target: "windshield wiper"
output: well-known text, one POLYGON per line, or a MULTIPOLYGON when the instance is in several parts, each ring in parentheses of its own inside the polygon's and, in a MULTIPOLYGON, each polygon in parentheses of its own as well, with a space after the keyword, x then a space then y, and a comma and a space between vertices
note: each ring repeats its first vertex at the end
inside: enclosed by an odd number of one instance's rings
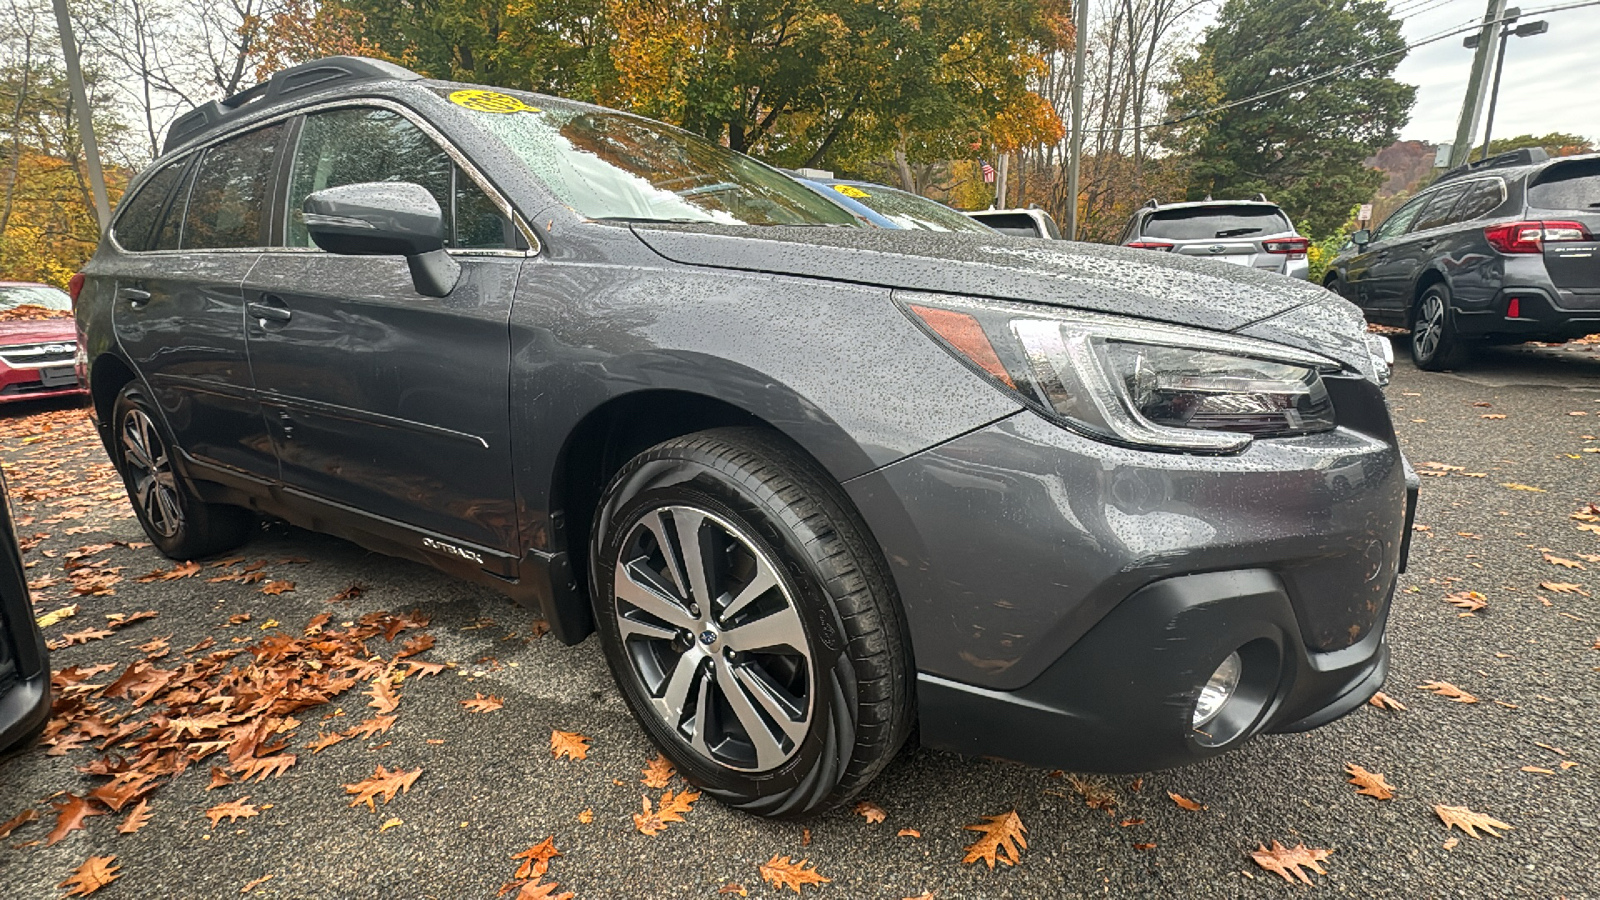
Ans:
POLYGON ((594 217, 592 221, 599 221, 633 223, 659 223, 682 224, 711 224, 714 220, 706 219, 697 219, 677 217, 673 218, 637 216, 605 216, 601 217, 594 217))
POLYGON ((1258 228, 1238 228, 1215 232, 1215 238, 1226 238, 1261 232, 1264 229, 1258 228))

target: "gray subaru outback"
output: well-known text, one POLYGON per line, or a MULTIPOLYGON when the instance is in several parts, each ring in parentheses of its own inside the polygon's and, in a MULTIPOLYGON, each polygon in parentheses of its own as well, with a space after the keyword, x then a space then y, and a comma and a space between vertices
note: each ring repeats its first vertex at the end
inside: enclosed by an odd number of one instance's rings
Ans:
POLYGON ((1299 234, 1282 208, 1260 196, 1256 200, 1200 201, 1162 204, 1153 199, 1132 215, 1120 242, 1123 246, 1205 258, 1303 279, 1309 277, 1308 239, 1299 234))
POLYGON ((460 575, 536 609, 565 643, 594 636, 640 726, 682 772, 722 801, 762 815, 803 815, 844 801, 882 771, 919 721, 923 744, 1044 765, 1121 773, 1185 764, 1229 751, 1259 733, 1312 729, 1357 708, 1384 682, 1388 604, 1405 557, 1411 479, 1381 393, 1388 371, 1355 308, 1325 290, 1251 270, 1135 251, 982 235, 872 229, 776 170, 677 129, 619 112, 538 95, 436 81, 383 62, 335 57, 300 66, 178 121, 159 160, 135 179, 76 289, 81 352, 102 435, 153 545, 175 559, 221 552, 247 539, 253 516, 267 514, 460 575))

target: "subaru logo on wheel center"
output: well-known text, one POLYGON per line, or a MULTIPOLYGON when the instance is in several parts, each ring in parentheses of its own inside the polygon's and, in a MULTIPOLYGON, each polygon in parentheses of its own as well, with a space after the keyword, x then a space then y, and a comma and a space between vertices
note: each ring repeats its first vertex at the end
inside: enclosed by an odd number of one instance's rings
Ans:
POLYGON ((718 633, 709 629, 701 633, 700 638, 700 642, 708 646, 715 644, 718 639, 718 633))

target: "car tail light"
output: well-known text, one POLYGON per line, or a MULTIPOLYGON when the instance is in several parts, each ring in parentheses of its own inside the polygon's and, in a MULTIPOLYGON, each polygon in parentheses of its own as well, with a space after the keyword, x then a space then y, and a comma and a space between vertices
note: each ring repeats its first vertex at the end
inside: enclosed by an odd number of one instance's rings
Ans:
POLYGON ((1262 243, 1267 253, 1288 255, 1292 259, 1297 260, 1306 258, 1309 244, 1309 240, 1305 238, 1290 238, 1292 239, 1270 240, 1262 243))
POLYGON ((71 276, 68 283, 68 291, 74 310, 86 280, 85 276, 81 271, 71 276))
POLYGON ((1544 243, 1576 242, 1589 241, 1591 237, 1582 223, 1570 221, 1524 221, 1485 227, 1485 237, 1494 248, 1505 254, 1542 254, 1544 243))
POLYGON ((1170 252, 1174 245, 1170 243, 1145 241, 1135 241, 1124 245, 1130 248, 1170 252))

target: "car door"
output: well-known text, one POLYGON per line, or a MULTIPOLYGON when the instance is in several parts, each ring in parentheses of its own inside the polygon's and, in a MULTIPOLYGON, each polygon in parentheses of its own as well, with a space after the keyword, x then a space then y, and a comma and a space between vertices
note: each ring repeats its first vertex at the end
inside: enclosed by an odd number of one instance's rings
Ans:
POLYGON ((362 105, 311 112, 298 124, 296 150, 288 171, 282 246, 267 250, 245 285, 250 366, 290 498, 332 504, 390 523, 433 551, 461 556, 507 576, 514 571, 511 555, 517 543, 511 476, 508 393, 510 305, 524 255, 505 212, 420 125, 396 108, 362 105), (372 181, 413 181, 431 190, 446 215, 450 251, 463 268, 458 286, 444 299, 417 293, 404 257, 334 255, 315 248, 298 213, 306 195, 328 187, 372 181))
POLYGON ((1400 315, 1398 282, 1395 276, 1394 253, 1410 226, 1432 195, 1423 195, 1404 204, 1386 219, 1374 233, 1372 241, 1352 259, 1348 271, 1359 305, 1382 318, 1391 319, 1400 315))
POLYGON ((181 453, 190 460, 259 481, 276 480, 278 464, 253 393, 244 332, 243 283, 265 243, 266 209, 273 173, 281 157, 284 128, 280 123, 244 133, 189 155, 152 176, 119 216, 113 234, 128 252, 119 255, 112 318, 116 338, 152 392, 181 453))

